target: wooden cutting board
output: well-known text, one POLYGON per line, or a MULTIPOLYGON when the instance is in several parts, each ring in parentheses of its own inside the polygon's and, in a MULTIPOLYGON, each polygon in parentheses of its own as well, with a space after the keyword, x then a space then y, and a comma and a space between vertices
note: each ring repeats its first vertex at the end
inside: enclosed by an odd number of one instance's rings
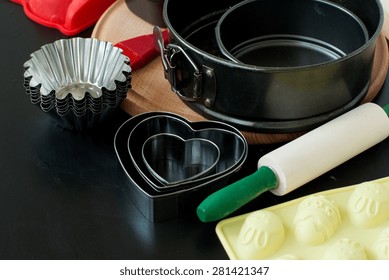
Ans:
MULTIPOLYGON (((178 114, 186 118, 191 121, 198 121, 206 119, 190 108, 174 93, 171 90, 169 82, 165 79, 161 61, 159 56, 143 68, 136 71, 132 74, 132 88, 128 93, 127 97, 121 105, 121 108, 131 116, 150 111, 166 111, 178 114)), ((92 37, 102 40, 108 41, 114 44, 118 42, 142 35, 153 33, 153 26, 140 18, 129 10, 124 0, 118 0, 104 13, 95 26, 92 37)), ((388 56, 388 45, 385 37, 382 33, 377 41, 376 48, 376 53, 372 72, 371 85, 364 101, 365 102, 372 101, 379 92, 386 78, 389 63, 388 56)), ((287 133, 273 134, 242 131, 249 144, 262 144, 283 143, 294 139, 304 133, 287 133)))

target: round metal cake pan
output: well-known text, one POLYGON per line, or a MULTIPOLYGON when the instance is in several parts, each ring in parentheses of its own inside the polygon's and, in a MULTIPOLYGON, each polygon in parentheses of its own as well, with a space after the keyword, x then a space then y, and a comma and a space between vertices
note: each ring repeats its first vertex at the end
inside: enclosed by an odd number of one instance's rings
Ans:
MULTIPOLYGON (((234 62, 255 65, 261 70, 274 71, 274 79, 277 79, 277 74, 305 67, 310 71, 310 66, 320 64, 324 75, 327 70, 326 63, 347 56, 360 48, 367 43, 369 36, 368 31, 362 20, 345 8, 332 2, 320 0, 310 1, 293 1, 275 0, 246 0, 232 7, 224 13, 218 22, 215 31, 217 43, 223 55, 234 62)), ((317 95, 313 91, 311 95, 317 95)), ((294 96, 291 92, 290 97, 294 96)))
MULTIPOLYGON (((367 93, 370 83, 371 72, 375 51, 376 41, 381 31, 383 23, 383 11, 379 0, 359 0, 351 1, 333 0, 327 1, 349 12, 351 23, 357 18, 367 30, 368 40, 357 49, 344 51, 346 55, 330 61, 292 68, 283 71, 275 67, 271 69, 255 65, 235 62, 225 58, 219 49, 216 41, 215 28, 222 15, 242 1, 230 0, 216 3, 203 0, 199 0, 188 8, 188 3, 176 0, 165 0, 163 14, 169 33, 169 44, 164 48, 157 31, 155 36, 157 43, 161 50, 162 63, 165 70, 165 76, 169 81, 173 89, 188 106, 209 119, 221 120, 246 131, 273 133, 285 133, 310 130, 338 116, 359 105, 367 93)), ((271 12, 276 15, 283 8, 287 13, 290 6, 300 7, 306 3, 316 5, 318 0, 296 1, 279 0, 280 6, 271 12)), ((300 25, 309 25, 313 22, 305 22, 300 25)), ((247 32, 244 30, 239 30, 239 24, 236 32, 247 32)), ((336 28, 344 28, 340 23, 336 28)), ((294 17, 295 22, 301 20, 294 17)), ((266 18, 272 18, 271 14, 266 18)))

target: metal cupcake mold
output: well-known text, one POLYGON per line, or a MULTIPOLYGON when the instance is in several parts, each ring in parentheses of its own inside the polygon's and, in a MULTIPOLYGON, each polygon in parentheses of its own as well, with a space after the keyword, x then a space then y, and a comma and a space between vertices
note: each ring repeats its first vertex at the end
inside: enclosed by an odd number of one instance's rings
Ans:
POLYGON ((53 43, 44 45, 38 50, 32 53, 29 60, 24 63, 24 85, 32 103, 40 107, 43 111, 55 116, 58 121, 67 128, 78 130, 93 126, 106 115, 106 111, 114 110, 126 97, 128 91, 131 87, 131 68, 129 64, 129 58, 122 54, 122 50, 114 46, 110 43, 92 38, 73 38, 57 40, 53 43))

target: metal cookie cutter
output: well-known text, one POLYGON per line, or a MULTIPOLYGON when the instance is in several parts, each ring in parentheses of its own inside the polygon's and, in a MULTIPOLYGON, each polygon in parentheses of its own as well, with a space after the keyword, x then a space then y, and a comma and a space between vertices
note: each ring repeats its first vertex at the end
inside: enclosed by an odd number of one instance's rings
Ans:
MULTIPOLYGON (((189 123, 186 119, 178 115, 166 112, 148 112, 134 116, 122 124, 117 131, 114 138, 114 147, 118 160, 127 180, 127 194, 133 204, 145 218, 152 222, 159 222, 170 219, 180 217, 186 217, 190 215, 194 215, 196 207, 208 195, 223 187, 230 176, 239 170, 247 157, 248 146, 246 140, 238 130, 231 126, 220 122, 208 121, 190 123, 191 128, 197 130, 202 130, 211 128, 232 133, 233 137, 230 137, 231 134, 219 135, 218 139, 225 139, 213 142, 216 144, 224 143, 220 149, 220 158, 216 170, 217 174, 209 176, 207 180, 203 180, 195 184, 191 184, 184 188, 169 188, 165 191, 159 190, 152 186, 148 180, 137 171, 139 171, 129 152, 130 148, 138 148, 138 152, 136 156, 137 163, 143 163, 142 159, 141 150, 138 146, 129 146, 129 136, 141 122, 151 117, 157 117, 162 119, 169 117, 189 123)), ((142 137, 143 142, 151 136, 135 134, 142 137)), ((205 133, 212 134, 216 137, 217 133, 213 133, 209 131, 205 133)), ((132 138, 131 144, 138 142, 132 138)))
POLYGON ((173 187, 177 184, 191 181, 195 179, 201 178, 209 174, 214 174, 218 162, 220 157, 220 151, 217 145, 207 139, 197 138, 188 139, 186 140, 177 135, 166 133, 161 133, 149 137, 144 143, 142 149, 142 155, 143 161, 150 174, 160 182, 165 188, 173 187))
POLYGON ((142 145, 150 137, 162 133, 167 133, 176 135, 186 139, 199 138, 209 140, 216 144, 220 151, 220 157, 215 167, 215 172, 203 177, 170 185, 169 188, 188 188, 211 179, 229 171, 235 164, 241 160, 242 152, 245 148, 244 141, 240 136, 240 131, 230 129, 230 126, 223 124, 224 128, 216 127, 213 124, 217 122, 203 122, 191 123, 184 118, 172 115, 166 115, 160 114, 141 121, 134 127, 128 138, 128 150, 135 167, 151 186, 158 191, 166 191, 166 186, 149 174, 149 170, 144 164, 142 156, 142 145), (194 124, 200 127, 200 129, 195 129, 194 124))

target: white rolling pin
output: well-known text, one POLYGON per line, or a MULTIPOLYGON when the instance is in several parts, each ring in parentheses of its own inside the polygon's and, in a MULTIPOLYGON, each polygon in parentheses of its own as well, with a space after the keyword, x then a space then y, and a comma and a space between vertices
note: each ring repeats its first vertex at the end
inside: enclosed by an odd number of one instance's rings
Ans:
POLYGON ((269 190, 277 195, 284 195, 314 179, 380 142, 389 136, 389 130, 388 105, 384 109, 373 103, 366 103, 309 132, 269 153, 260 158, 258 162, 258 171, 208 196, 197 208, 197 214, 200 220, 204 222, 219 220, 230 214, 265 191, 269 190))

